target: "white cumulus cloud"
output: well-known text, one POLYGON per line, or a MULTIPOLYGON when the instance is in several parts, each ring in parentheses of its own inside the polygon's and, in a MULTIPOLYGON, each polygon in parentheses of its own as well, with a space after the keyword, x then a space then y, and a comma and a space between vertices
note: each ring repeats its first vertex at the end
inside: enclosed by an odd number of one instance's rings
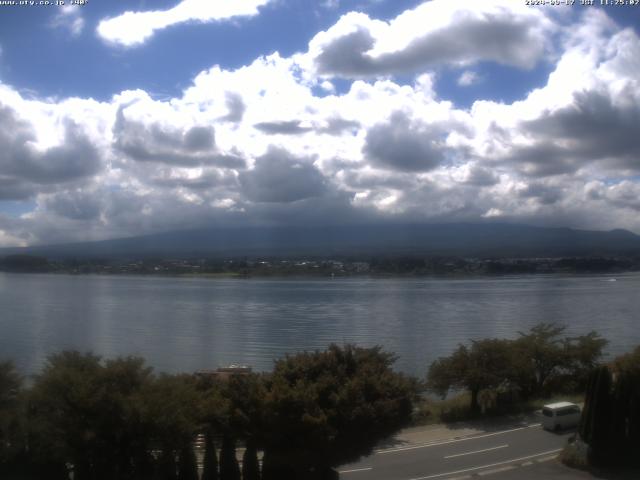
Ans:
POLYGON ((136 11, 128 11, 118 16, 100 21, 97 30, 98 35, 107 42, 127 47, 143 44, 159 30, 178 24, 191 21, 204 22, 222 21, 241 16, 253 16, 259 14, 259 8, 267 4, 271 0, 184 0, 169 10, 136 11))
POLYGON ((555 23, 540 9, 527 8, 524 3, 505 0, 490 0, 479 2, 472 0, 432 0, 404 13, 389 21, 376 20, 363 13, 351 12, 341 17, 339 21, 326 31, 318 33, 310 43, 309 54, 312 66, 318 74, 329 76, 340 76, 354 78, 415 72, 445 64, 461 66, 473 64, 480 61, 490 61, 526 69, 533 68, 550 47, 550 39, 556 28, 555 23))
MULTIPOLYGON (((427 22, 393 47, 383 42, 393 23, 374 20, 363 14, 351 14, 312 40, 309 52, 286 57, 274 52, 233 70, 215 66, 196 75, 188 89, 171 99, 156 99, 143 90, 124 91, 103 102, 80 98, 39 100, 23 98, 16 89, 0 84, 0 200, 35 202, 34 210, 17 218, 0 217, 0 245, 100 239, 198 227, 203 225, 308 224, 321 225, 359 221, 476 221, 484 219, 585 228, 626 228, 640 232, 639 137, 636 132, 640 119, 640 39, 633 29, 620 29, 601 11, 584 10, 558 42, 562 49, 547 57, 540 43, 513 47, 526 53, 524 60, 507 50, 503 58, 465 39, 434 57, 423 43, 435 27, 427 22), (469 109, 438 97, 437 72, 430 71, 433 63, 452 65, 490 60, 521 67, 540 60, 554 62, 544 84, 511 103, 477 99, 469 109), (365 25, 372 42, 359 51, 344 49, 335 75, 355 72, 359 78, 345 85, 308 66, 318 52, 340 53, 335 43, 349 37, 352 25, 365 25), (400 82, 391 75, 377 75, 409 64, 419 69, 415 78, 400 82), (425 63, 407 62, 407 51, 422 52, 425 63)), ((535 38, 539 29, 554 30, 554 20, 540 16, 551 9, 525 10, 495 1, 489 11, 481 3, 450 2, 459 12, 453 18, 444 2, 434 1, 443 17, 439 34, 453 40, 461 22, 488 36, 493 24, 503 38, 535 38), (529 26, 509 37, 506 25, 529 26), (487 10, 502 22, 483 24, 487 10), (513 18, 500 12, 518 12, 513 18)), ((414 8, 397 18, 417 18, 414 8)), ((485 71, 483 81, 494 81, 485 71)))

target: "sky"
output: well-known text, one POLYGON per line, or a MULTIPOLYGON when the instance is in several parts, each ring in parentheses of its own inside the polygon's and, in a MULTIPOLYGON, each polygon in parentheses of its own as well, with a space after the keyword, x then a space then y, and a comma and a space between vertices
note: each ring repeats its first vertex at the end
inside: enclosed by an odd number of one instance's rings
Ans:
POLYGON ((568 0, 530 7, 525 0, 188 0, 51 2, 0 1, 0 246, 34 245, 115 238, 183 229, 284 225, 329 225, 386 223, 392 228, 405 223, 494 222, 604 230, 623 228, 640 234, 640 0, 631 0, 622 5, 587 6, 568 0))

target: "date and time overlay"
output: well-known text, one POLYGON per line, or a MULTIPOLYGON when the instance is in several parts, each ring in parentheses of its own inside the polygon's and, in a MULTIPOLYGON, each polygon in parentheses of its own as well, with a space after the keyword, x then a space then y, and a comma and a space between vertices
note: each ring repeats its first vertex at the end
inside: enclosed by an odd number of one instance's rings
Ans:
POLYGON ((19 7, 36 7, 65 6, 69 5, 74 6, 84 6, 88 4, 90 0, 0 0, 0 7, 14 6, 19 7))
MULTIPOLYGON (((587 6, 640 7, 640 0, 521 0, 528 6, 587 6)), ((62 6, 72 5, 75 6, 84 6, 89 4, 89 0, 0 0, 0 7, 6 6, 39 7, 62 6)))

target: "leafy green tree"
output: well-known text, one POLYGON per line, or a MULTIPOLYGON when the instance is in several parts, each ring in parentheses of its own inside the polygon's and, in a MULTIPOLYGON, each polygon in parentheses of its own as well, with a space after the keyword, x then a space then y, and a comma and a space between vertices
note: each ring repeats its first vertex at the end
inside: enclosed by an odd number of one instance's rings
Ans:
POLYGON ((507 340, 495 339, 487 339, 471 342, 471 346, 460 345, 450 356, 440 358, 431 364, 427 377, 427 387, 432 391, 444 397, 452 389, 468 390, 471 395, 470 409, 474 412, 479 412, 478 394, 481 390, 494 389, 513 376, 513 368, 514 350, 511 342, 507 340))
POLYGON ((589 445, 589 459, 591 464, 640 467, 638 455, 640 451, 640 346, 633 352, 616 358, 610 366, 601 366, 591 374, 579 430, 580 437, 589 445))
POLYGON ((640 346, 638 346, 630 353, 624 354, 616 357, 612 363, 614 371, 619 372, 627 372, 631 374, 640 374, 640 346))
MULTIPOLYGON (((176 454, 186 448, 190 448, 193 439, 199 427, 202 414, 199 394, 196 388, 196 382, 192 375, 172 375, 162 374, 146 384, 140 391, 138 398, 138 406, 142 421, 151 438, 150 444, 153 449, 162 451, 164 460, 169 466, 171 456, 175 460, 176 454)), ((162 469, 169 474, 169 467, 162 469)))
POLYGON ((590 447, 590 460, 595 463, 606 463, 610 453, 612 400, 611 396, 612 378, 609 368, 602 366, 593 372, 590 379, 579 430, 580 436, 590 447))
POLYGON ((514 357, 514 376, 513 380, 520 388, 522 394, 525 398, 534 395, 540 395, 559 390, 584 391, 588 381, 589 374, 598 364, 602 356, 603 350, 607 343, 599 334, 593 331, 579 337, 560 337, 567 328, 551 323, 542 323, 533 327, 526 333, 520 332, 520 337, 513 342, 517 353, 514 357))
POLYGON ((612 364, 612 368, 615 378, 614 397, 613 401, 614 407, 612 415, 612 425, 614 438, 612 440, 613 447, 621 463, 639 468, 640 466, 640 345, 630 353, 617 357, 612 364))
POLYGON ((224 399, 219 406, 219 413, 221 417, 220 428, 222 432, 232 438, 250 440, 259 443, 264 426, 265 399, 266 393, 264 376, 256 374, 233 375, 220 386, 220 395, 224 399))
POLYGON ((565 371, 568 378, 573 384, 573 389, 577 391, 585 391, 590 373, 597 368, 602 357, 604 348, 607 346, 608 341, 600 336, 597 332, 591 330, 588 334, 563 340, 563 346, 566 357, 565 371))
POLYGON ((342 347, 332 345, 325 351, 308 352, 286 357, 276 362, 274 370, 269 382, 265 408, 265 426, 263 479, 273 478, 277 471, 285 479, 294 472, 298 479, 330 478, 335 476, 332 468, 370 453, 376 444, 409 422, 417 389, 416 382, 391 370, 391 366, 395 359, 393 355, 383 352, 380 347, 360 348, 349 344, 342 347))
POLYGON ((206 379, 199 385, 203 398, 203 423, 209 431, 220 432, 223 438, 223 443, 220 455, 220 478, 236 478, 240 471, 235 457, 235 453, 231 454, 230 449, 235 443, 236 439, 243 440, 247 444, 257 446, 263 437, 265 384, 263 376, 255 374, 233 375, 224 380, 206 379))
POLYGON ((96 440, 96 420, 101 414, 100 395, 103 391, 100 384, 102 369, 100 358, 92 354, 67 351, 49 357, 41 374, 37 376, 30 397, 29 423, 32 442, 30 442, 37 450, 44 451, 48 450, 52 457, 62 462, 69 462, 74 465, 75 478, 81 480, 83 476, 90 476, 95 467, 100 446, 96 440))
POLYGON ((12 464, 20 454, 24 446, 24 439, 22 430, 23 426, 23 419, 20 399, 21 399, 22 380, 12 362, 0 362, 0 476, 8 474, 12 464))
POLYGON ((519 332, 520 337, 516 340, 515 345, 518 352, 518 382, 522 392, 525 397, 541 393, 545 384, 551 376, 561 368, 567 365, 567 355, 560 335, 565 331, 566 327, 557 325, 553 323, 540 323, 530 329, 527 333, 519 332))
POLYGON ((149 461, 148 444, 148 434, 136 408, 136 400, 140 390, 151 376, 151 369, 145 367, 143 359, 132 357, 122 358, 103 363, 96 355, 68 351, 49 357, 41 374, 36 378, 29 400, 30 445, 36 450, 45 451, 55 460, 73 463, 75 478, 86 478, 143 478, 149 461))
MULTIPOLYGON (((142 359, 133 357, 121 358, 104 362, 97 356, 75 352, 63 352, 49 358, 41 375, 37 377, 30 397, 31 407, 30 423, 36 446, 43 451, 48 451, 57 460, 73 464, 75 478, 110 479, 147 479, 154 474, 152 451, 161 451, 161 476, 170 477, 175 469, 175 456, 178 451, 186 452, 197 429, 199 416, 198 397, 193 378, 186 375, 154 377, 142 359)), ((184 456, 183 462, 193 460, 184 456)))

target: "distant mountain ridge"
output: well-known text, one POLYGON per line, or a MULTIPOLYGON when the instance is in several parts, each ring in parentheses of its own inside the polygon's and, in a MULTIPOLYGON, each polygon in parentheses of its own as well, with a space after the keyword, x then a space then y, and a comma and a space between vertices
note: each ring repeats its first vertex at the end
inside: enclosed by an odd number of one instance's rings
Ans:
POLYGON ((640 255, 640 236, 626 230, 596 231, 503 224, 450 223, 446 224, 404 224, 400 225, 378 224, 341 226, 214 228, 170 232, 134 237, 100 241, 29 247, 0 249, 0 256, 15 254, 41 255, 51 258, 146 258, 153 257, 170 258, 256 256, 290 257, 303 255, 320 257, 354 255, 406 255, 500 257, 534 257, 640 255))

